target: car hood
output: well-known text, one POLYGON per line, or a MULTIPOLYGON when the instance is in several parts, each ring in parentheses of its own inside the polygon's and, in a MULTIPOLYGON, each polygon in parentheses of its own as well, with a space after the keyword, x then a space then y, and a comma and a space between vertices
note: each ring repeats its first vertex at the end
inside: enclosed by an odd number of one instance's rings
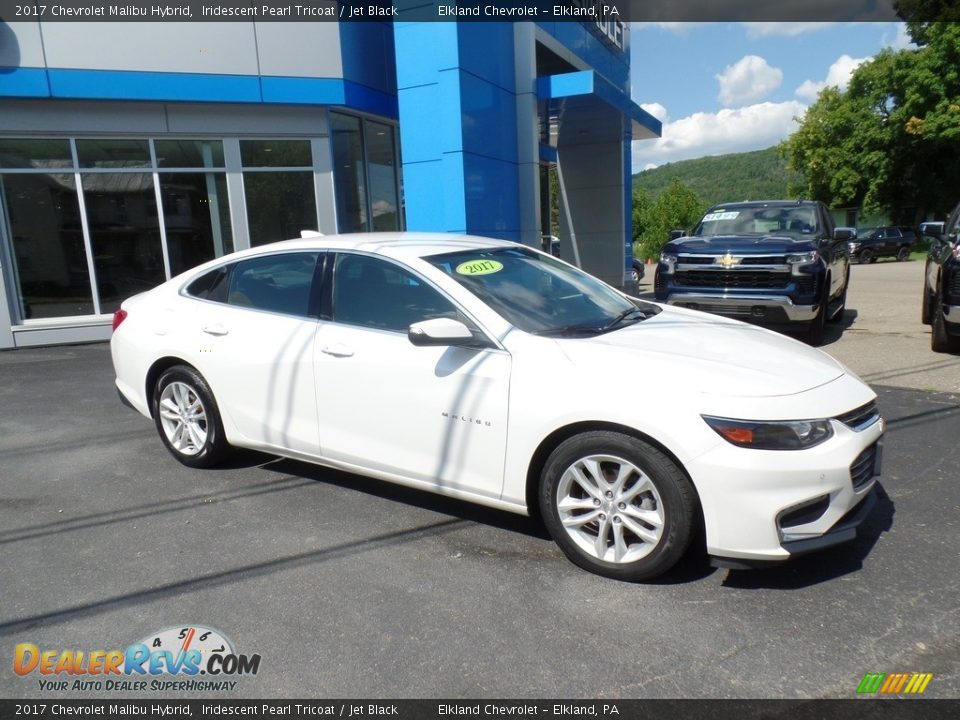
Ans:
POLYGON ((789 236, 765 235, 719 235, 717 236, 697 236, 674 241, 669 245, 677 247, 678 252, 698 254, 723 254, 727 252, 734 254, 781 254, 805 252, 816 249, 816 245, 812 238, 804 237, 794 239, 789 236))
POLYGON ((624 372, 640 374, 654 382, 670 383, 680 389, 711 395, 750 397, 771 397, 797 394, 833 381, 845 373, 843 366, 826 354, 783 335, 748 324, 686 309, 665 306, 658 315, 616 331, 589 338, 561 339, 557 341, 570 361, 584 370, 622 376, 624 372))

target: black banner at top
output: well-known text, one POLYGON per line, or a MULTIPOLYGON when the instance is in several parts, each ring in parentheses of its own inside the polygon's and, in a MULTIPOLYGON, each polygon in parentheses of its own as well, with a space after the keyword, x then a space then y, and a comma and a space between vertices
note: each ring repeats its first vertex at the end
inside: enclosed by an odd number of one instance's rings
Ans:
POLYGON ((590 21, 649 22, 707 22, 711 21, 782 22, 888 21, 900 19, 922 21, 951 20, 960 22, 960 0, 448 0, 234 0, 128 0, 122 3, 103 0, 56 0, 36 2, 25 0, 0 0, 0 19, 6 22, 99 22, 107 21, 190 22, 244 21, 271 22, 497 21, 585 22, 590 21))

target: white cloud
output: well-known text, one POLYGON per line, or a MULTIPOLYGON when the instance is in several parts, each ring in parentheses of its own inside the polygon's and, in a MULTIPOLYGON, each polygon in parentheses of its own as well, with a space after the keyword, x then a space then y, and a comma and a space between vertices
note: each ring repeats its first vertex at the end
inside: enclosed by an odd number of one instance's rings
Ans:
POLYGON ((653 103, 641 103, 640 107, 654 117, 663 123, 667 121, 668 116, 667 109, 660 103, 655 102, 653 103))
POLYGON ((715 76, 720 85, 719 100, 723 105, 735 107, 755 102, 765 97, 778 88, 782 82, 783 72, 778 68, 770 66, 765 59, 755 55, 748 55, 732 65, 726 67, 723 72, 715 76))
POLYGON ((900 22, 894 24, 895 30, 893 40, 886 33, 881 41, 885 46, 890 47, 895 50, 899 50, 916 47, 907 31, 906 23, 900 22))
POLYGON ((735 109, 723 109, 716 113, 697 113, 664 125, 661 139, 634 141, 632 155, 634 171, 680 160, 767 148, 789 136, 797 128, 794 118, 803 116, 807 107, 796 100, 780 103, 762 103, 735 109))
POLYGON ((836 87, 842 90, 846 89, 851 76, 858 66, 867 61, 870 58, 853 58, 848 55, 844 54, 830 66, 825 80, 818 82, 807 80, 796 89, 795 94, 799 97, 810 102, 815 101, 820 91, 829 86, 836 87))
POLYGON ((791 37, 810 32, 818 31, 831 26, 833 22, 746 22, 741 24, 746 27, 748 37, 753 39, 770 36, 786 36, 791 37))

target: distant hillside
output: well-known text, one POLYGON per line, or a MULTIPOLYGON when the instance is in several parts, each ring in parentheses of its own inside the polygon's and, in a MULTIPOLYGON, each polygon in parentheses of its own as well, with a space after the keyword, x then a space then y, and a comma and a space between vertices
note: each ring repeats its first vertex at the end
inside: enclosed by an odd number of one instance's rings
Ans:
POLYGON ((691 189, 710 206, 717 203, 753 199, 778 199, 788 197, 788 184, 799 185, 799 175, 787 170, 785 160, 779 156, 775 146, 764 150, 703 158, 676 162, 638 173, 633 178, 634 189, 643 189, 653 196, 657 195, 676 178, 691 189))

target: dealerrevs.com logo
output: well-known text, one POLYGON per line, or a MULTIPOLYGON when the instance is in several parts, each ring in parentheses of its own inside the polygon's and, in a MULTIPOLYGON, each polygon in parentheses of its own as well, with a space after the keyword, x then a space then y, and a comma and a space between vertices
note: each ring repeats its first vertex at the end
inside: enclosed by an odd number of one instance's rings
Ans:
POLYGON ((14 672, 21 677, 38 676, 40 691, 231 691, 238 685, 237 676, 257 675, 261 659, 259 654, 238 654, 230 640, 219 631, 198 625, 167 628, 150 635, 124 650, 85 650, 41 648, 33 643, 16 644, 14 655, 14 672))

